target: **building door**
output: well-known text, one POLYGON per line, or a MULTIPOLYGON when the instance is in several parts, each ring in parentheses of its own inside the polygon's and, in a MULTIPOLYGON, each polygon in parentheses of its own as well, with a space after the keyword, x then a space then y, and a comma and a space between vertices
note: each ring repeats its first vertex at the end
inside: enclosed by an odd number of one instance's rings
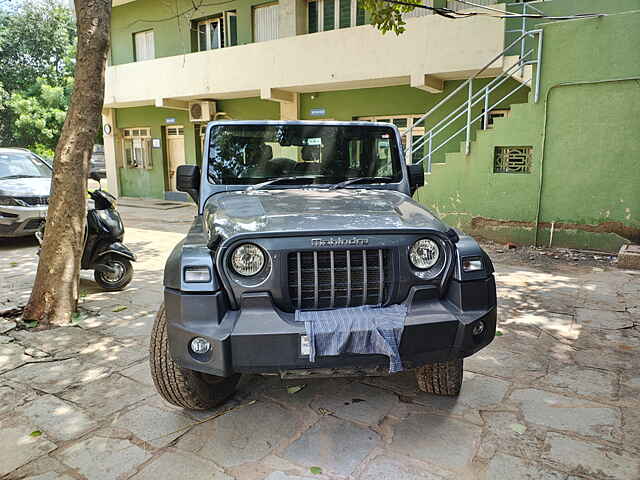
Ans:
POLYGON ((184 131, 183 126, 173 126, 166 129, 167 148, 168 162, 167 161, 168 170, 169 187, 171 191, 176 191, 176 173, 178 166, 185 164, 184 131))

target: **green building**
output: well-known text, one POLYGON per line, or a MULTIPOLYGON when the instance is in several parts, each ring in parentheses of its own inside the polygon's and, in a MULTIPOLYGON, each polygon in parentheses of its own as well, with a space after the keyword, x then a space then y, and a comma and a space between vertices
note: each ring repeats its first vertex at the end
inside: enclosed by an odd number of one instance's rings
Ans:
POLYGON ((489 11, 454 1, 435 0, 437 5, 490 13, 453 20, 419 9, 407 15, 407 29, 402 35, 382 34, 367 23, 367 15, 357 0, 281 0, 277 2, 234 0, 213 4, 180 0, 171 5, 153 0, 114 0, 111 52, 104 105, 105 149, 109 189, 122 197, 175 198, 175 170, 179 164, 200 162, 204 126, 212 119, 371 120, 393 122, 401 129, 409 163, 422 162, 427 172, 427 185, 416 193, 416 199, 437 212, 445 221, 470 233, 497 240, 616 251, 621 244, 640 241, 640 0, 557 0, 491 5, 489 11), (568 20, 497 18, 502 10, 504 15, 525 13, 558 16, 600 12, 606 15, 568 20))

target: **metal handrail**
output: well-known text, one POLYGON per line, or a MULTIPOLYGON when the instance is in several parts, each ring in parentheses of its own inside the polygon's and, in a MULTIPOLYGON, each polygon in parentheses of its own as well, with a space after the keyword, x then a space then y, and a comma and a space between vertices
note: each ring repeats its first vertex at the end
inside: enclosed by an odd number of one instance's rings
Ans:
MULTIPOLYGON (((427 152, 421 159, 414 163, 420 163, 427 158, 428 164, 427 172, 431 172, 432 155, 460 134, 465 131, 465 153, 470 154, 471 132, 471 124, 484 116, 483 123, 485 129, 488 125, 488 111, 512 95, 526 85, 533 89, 534 95, 534 104, 539 101, 540 70, 542 50, 542 37, 543 33, 541 29, 526 31, 526 23, 523 22, 522 31, 514 30, 521 34, 472 76, 467 79, 416 121, 408 128, 401 132, 401 136, 406 136, 406 155, 417 153, 427 143, 427 152), (498 60, 506 55, 520 41, 520 54, 517 61, 488 83, 474 93, 473 82, 498 60), (414 144, 413 139, 413 132, 438 110, 466 88, 467 98, 427 131, 414 144), (522 80, 519 84, 500 100, 489 107, 489 95, 510 78, 514 76, 514 70, 520 70, 520 76, 522 80), (467 118, 464 126, 434 148, 434 137, 466 113, 467 118), (530 80, 524 80, 525 67, 529 65, 536 65, 535 78, 532 86, 530 80), (473 119, 472 108, 484 99, 484 112, 473 119), (526 40, 534 38, 538 37, 537 47, 526 51, 526 40), (534 60, 528 59, 535 51, 536 55, 534 60)), ((523 3, 523 13, 526 12, 527 4, 523 3)))

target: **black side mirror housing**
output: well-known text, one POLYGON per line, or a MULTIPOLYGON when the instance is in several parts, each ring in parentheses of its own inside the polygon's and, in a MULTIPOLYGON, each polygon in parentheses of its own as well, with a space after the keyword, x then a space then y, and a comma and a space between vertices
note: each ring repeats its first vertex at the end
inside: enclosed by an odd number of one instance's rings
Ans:
POLYGON ((200 179, 200 168, 196 165, 180 165, 177 169, 176 187, 178 191, 184 192, 190 195, 193 200, 198 204, 198 198, 200 179))
POLYGON ((101 179, 97 172, 93 171, 94 172, 90 172, 89 178, 100 183, 101 179))
POLYGON ((409 181, 411 194, 413 195, 418 188, 424 186, 425 182, 424 165, 421 163, 417 164, 407 165, 408 172, 409 176, 409 181))

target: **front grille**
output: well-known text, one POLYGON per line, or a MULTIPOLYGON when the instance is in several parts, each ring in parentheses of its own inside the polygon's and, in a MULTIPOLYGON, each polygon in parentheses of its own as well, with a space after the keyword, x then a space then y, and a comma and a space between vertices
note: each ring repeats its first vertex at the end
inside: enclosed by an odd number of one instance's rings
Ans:
POLYGON ((19 201, 20 201, 29 206, 46 206, 49 202, 49 198, 46 196, 34 196, 32 197, 14 197, 19 201))
POLYGON ((24 225, 23 229, 26 230, 36 230, 40 228, 44 223, 44 219, 31 219, 24 225))
POLYGON ((364 305, 385 305, 389 300, 392 283, 391 266, 391 252, 386 249, 360 249, 354 250, 316 251, 295 252, 288 254, 288 281, 290 298, 294 309, 307 310, 314 310, 364 305))

